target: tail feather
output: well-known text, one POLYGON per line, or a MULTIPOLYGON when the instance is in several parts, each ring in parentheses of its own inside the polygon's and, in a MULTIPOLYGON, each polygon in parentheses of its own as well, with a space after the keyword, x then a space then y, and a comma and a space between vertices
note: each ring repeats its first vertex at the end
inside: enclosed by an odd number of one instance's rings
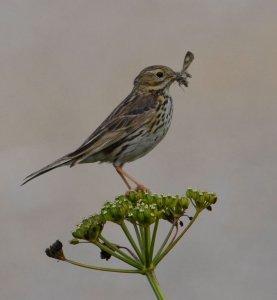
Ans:
POLYGON ((67 156, 65 156, 44 167, 41 169, 29 175, 24 179, 22 184, 20 185, 22 186, 26 184, 28 182, 39 176, 48 172, 56 168, 70 164, 70 163, 72 159, 67 156))

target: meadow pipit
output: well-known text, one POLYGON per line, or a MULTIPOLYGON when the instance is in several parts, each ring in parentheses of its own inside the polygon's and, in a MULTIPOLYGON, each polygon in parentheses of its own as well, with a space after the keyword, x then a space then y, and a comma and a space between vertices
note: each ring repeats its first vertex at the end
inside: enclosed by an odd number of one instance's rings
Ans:
POLYGON ((187 78, 191 76, 186 71, 194 58, 192 52, 187 52, 184 60, 183 67, 181 72, 174 72, 171 68, 160 65, 151 66, 143 69, 135 79, 133 90, 126 99, 122 101, 104 121, 84 142, 78 149, 56 160, 52 163, 26 177, 22 185, 35 178, 55 168, 67 165, 71 167, 80 163, 107 162, 112 164, 127 186, 128 190, 132 190, 128 180, 132 181, 136 185, 137 189, 148 190, 145 186, 140 183, 123 170, 123 164, 133 161, 143 156, 153 149, 163 138, 166 134, 170 126, 172 117, 173 108, 172 99, 169 93, 169 88, 173 82, 177 81, 181 85, 188 86, 187 78))

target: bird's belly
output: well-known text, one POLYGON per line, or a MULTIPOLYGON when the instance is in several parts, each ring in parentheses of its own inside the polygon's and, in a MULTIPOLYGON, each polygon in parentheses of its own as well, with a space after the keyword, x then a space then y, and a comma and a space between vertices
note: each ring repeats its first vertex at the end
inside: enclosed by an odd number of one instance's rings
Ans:
POLYGON ((127 144, 126 143, 125 149, 123 148, 119 155, 118 155, 115 163, 122 164, 133 161, 145 155, 153 149, 164 137, 169 129, 170 123, 166 125, 165 125, 153 132, 148 132, 148 131, 141 135, 137 137, 127 144))
POLYGON ((121 149, 116 153, 114 163, 117 164, 122 164, 133 161, 145 155, 149 152, 163 139, 167 132, 170 126, 172 117, 172 101, 170 97, 165 106, 159 111, 161 117, 154 120, 147 129, 145 127, 143 131, 138 129, 133 135, 133 140, 130 136, 127 141, 123 143, 121 149))
POLYGON ((170 126, 171 122, 173 109, 172 104, 172 98, 167 98, 169 99, 165 103, 157 113, 160 117, 156 118, 146 126, 142 126, 135 131, 126 136, 125 140, 122 140, 97 153, 95 153, 91 156, 86 158, 83 163, 99 161, 97 162, 108 162, 112 163, 116 165, 121 165, 128 162, 131 162, 145 155, 149 152, 163 139, 167 132, 170 126))

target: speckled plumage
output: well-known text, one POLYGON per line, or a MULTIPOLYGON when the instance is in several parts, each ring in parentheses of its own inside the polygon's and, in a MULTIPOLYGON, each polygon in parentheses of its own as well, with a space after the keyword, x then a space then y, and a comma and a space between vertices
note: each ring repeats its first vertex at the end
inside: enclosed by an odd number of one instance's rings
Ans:
POLYGON ((72 167, 76 164, 82 163, 103 162, 112 163, 128 187, 131 188, 126 178, 134 182, 138 188, 147 189, 125 172, 122 168, 125 163, 133 161, 143 156, 153 149, 163 138, 166 134, 170 126, 173 112, 172 98, 169 94, 170 85, 175 81, 187 86, 187 78, 191 76, 185 71, 193 59, 193 56, 189 51, 184 61, 183 70, 179 73, 175 72, 171 69, 165 66, 156 65, 143 69, 134 81, 134 88, 127 98, 121 102, 96 130, 90 135, 78 149, 64 156, 43 168, 25 178, 24 184, 36 177, 58 167, 68 165, 72 167))

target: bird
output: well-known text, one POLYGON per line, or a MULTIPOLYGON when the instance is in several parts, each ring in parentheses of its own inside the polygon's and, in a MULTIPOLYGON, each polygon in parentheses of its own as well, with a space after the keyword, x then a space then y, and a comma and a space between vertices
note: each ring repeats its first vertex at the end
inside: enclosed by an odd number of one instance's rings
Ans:
POLYGON ((132 190, 130 182, 134 183, 137 190, 149 192, 151 190, 126 172, 123 168, 125 164, 136 160, 142 157, 151 151, 165 136, 171 124, 173 109, 172 97, 170 96, 169 89, 173 82, 177 82, 181 86, 188 86, 188 79, 192 76, 186 71, 194 58, 193 52, 188 51, 185 56, 181 72, 176 72, 167 66, 159 65, 155 65, 144 68, 135 79, 133 88, 131 92, 111 113, 81 145, 81 146, 74 151, 67 154, 26 177, 23 181, 22 186, 37 177, 59 167, 66 166, 72 167, 78 164, 100 162, 111 163, 126 185, 129 191, 132 190))

